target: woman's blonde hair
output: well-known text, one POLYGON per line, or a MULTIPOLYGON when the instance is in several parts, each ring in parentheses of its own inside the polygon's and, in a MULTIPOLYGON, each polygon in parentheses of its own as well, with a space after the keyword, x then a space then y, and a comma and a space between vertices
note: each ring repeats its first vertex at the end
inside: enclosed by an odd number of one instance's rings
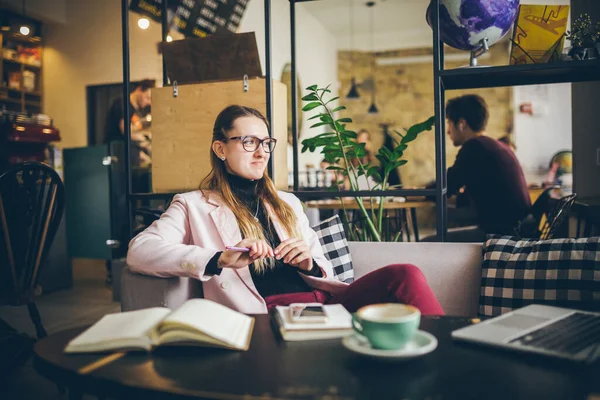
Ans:
MULTIPOLYGON (((219 159, 211 147, 210 153, 211 171, 200 183, 200 189, 205 196, 204 190, 209 190, 218 193, 229 208, 234 214, 238 223, 243 237, 262 240, 266 240, 261 223, 255 220, 251 210, 234 195, 228 180, 225 163, 219 159)), ((290 237, 298 237, 297 224, 297 218, 292 208, 278 197, 276 189, 266 170, 263 177, 257 184, 256 190, 259 202, 263 205, 268 204, 271 208, 290 237)), ((256 109, 237 105, 231 105, 220 112, 215 121, 212 141, 225 140, 228 133, 233 129, 236 119, 244 117, 255 117, 261 119, 270 131, 268 120, 256 109)), ((254 261, 254 267, 257 272, 263 272, 268 268, 274 268, 274 259, 268 258, 264 260, 258 260, 254 261)))

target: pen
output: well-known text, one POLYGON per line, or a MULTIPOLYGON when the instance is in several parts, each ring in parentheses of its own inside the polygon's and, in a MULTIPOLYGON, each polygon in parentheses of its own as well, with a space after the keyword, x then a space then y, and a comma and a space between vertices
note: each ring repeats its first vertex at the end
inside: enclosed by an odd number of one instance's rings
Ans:
POLYGON ((226 246, 226 249, 229 250, 237 251, 242 252, 248 252, 251 250, 248 248, 244 247, 226 246))

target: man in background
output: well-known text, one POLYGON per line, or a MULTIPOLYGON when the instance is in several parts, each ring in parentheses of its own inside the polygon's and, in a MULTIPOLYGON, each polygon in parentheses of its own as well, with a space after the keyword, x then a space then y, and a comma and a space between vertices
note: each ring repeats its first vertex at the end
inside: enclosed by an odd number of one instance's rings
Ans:
POLYGON ((486 129, 489 116, 488 108, 484 99, 477 95, 467 95, 449 100, 446 107, 447 133, 455 146, 460 148, 455 163, 447 171, 448 196, 456 195, 464 185, 476 212, 477 226, 469 229, 448 230, 447 242, 483 242, 486 234, 513 234, 518 224, 529 212, 531 203, 526 181, 520 165, 513 151, 508 146, 486 135, 486 129))
MULTIPOLYGON (((131 132, 131 154, 132 166, 148 165, 151 161, 151 134, 148 128, 149 123, 148 119, 151 102, 151 90, 154 86, 154 81, 150 80, 143 80, 133 85, 129 100, 131 132)), ((118 99, 112 105, 109 111, 107 125, 107 143, 113 141, 125 141, 124 130, 123 99, 118 99)))

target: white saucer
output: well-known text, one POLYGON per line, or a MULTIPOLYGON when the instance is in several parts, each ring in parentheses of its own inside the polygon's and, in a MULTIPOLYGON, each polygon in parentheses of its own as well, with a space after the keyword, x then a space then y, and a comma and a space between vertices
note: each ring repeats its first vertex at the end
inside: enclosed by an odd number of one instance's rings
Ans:
POLYGON ((366 339, 354 334, 346 336, 342 339, 343 345, 351 351, 361 355, 381 360, 396 361, 405 361, 422 356, 431 352, 437 347, 438 343, 436 337, 429 333, 419 329, 409 343, 403 348, 398 350, 390 350, 374 349, 366 339))

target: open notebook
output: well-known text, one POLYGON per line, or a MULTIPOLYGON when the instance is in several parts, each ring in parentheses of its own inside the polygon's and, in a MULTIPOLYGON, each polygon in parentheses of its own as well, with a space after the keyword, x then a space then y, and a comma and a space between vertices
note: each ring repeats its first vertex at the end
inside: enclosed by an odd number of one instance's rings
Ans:
POLYGON ((160 307, 106 315, 94 325, 68 343, 64 351, 68 353, 95 352, 102 352, 114 350, 144 350, 149 351, 158 346, 169 345, 184 345, 221 347, 238 350, 248 350, 255 319, 212 301, 203 299, 191 299, 172 312, 169 308, 160 307))

